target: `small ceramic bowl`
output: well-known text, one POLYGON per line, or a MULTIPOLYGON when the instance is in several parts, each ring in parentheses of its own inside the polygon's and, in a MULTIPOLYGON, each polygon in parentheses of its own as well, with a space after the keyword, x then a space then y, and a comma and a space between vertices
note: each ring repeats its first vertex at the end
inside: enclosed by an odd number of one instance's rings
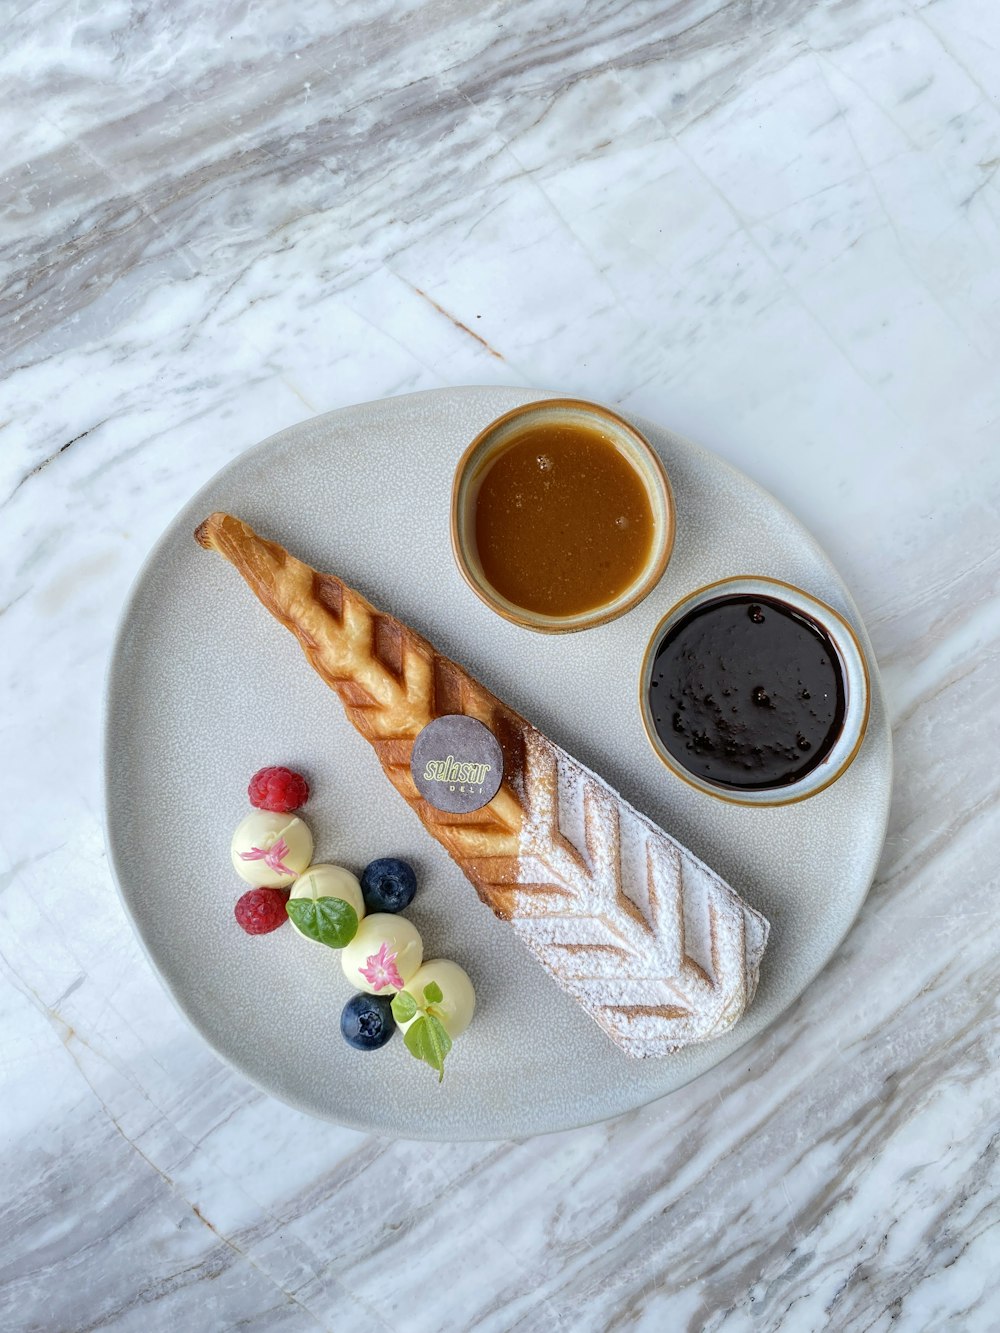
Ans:
POLYGON ((459 571, 477 596, 497 614, 523 627, 546 634, 581 630, 608 622, 638 605, 652 590, 664 573, 673 547, 675 532, 675 514, 672 492, 662 462, 647 440, 630 424, 606 408, 580 400, 557 399, 521 405, 494 421, 473 440, 459 461, 453 483, 451 511, 451 536, 453 551, 459 571), (564 616, 549 615, 520 606, 504 597, 486 578, 477 550, 475 536, 476 503, 480 485, 496 456, 528 428, 547 425, 580 426, 600 434, 618 450, 632 466, 644 485, 653 516, 653 538, 648 558, 634 580, 613 600, 576 614, 564 616))
POLYGON ((778 806, 800 801, 823 791, 846 771, 858 753, 867 728, 870 708, 869 675, 865 656, 854 630, 838 612, 799 588, 779 580, 755 576, 737 576, 699 588, 677 603, 656 627, 646 648, 640 675, 640 712, 645 731, 654 751, 671 772, 691 786, 717 798, 737 804, 757 806, 778 806), (756 790, 738 790, 717 784, 689 771, 665 747, 656 730, 649 698, 653 667, 659 646, 672 628, 698 606, 728 596, 768 598, 785 604, 814 622, 827 634, 836 652, 844 684, 845 698, 844 724, 831 750, 817 766, 793 783, 756 790))

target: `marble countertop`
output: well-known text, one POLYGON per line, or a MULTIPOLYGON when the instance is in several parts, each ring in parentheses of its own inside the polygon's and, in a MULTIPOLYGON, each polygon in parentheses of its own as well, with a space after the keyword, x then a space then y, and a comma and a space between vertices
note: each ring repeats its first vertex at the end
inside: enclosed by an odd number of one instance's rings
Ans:
POLYGON ((996 756, 1000 673, 1000 8, 986 0, 698 0, 295 3, 28 0, 5 16, 0 68, 6 93, 0 149, 0 803, 0 1327, 4 1330, 567 1330, 995 1330, 1000 1324, 1000 907, 1000 768, 996 756), (897 778, 885 855, 859 921, 827 968, 786 1016, 734 1057, 670 1098, 605 1124, 534 1141, 457 1145, 384 1141, 308 1119, 259 1092, 219 1061, 174 1009, 141 954, 111 885, 102 836, 101 690, 116 619, 139 562, 180 505, 222 465, 271 432, 337 405, 464 382, 549 387, 622 405, 702 442, 767 486, 812 528, 845 575, 874 639, 893 716, 897 778))

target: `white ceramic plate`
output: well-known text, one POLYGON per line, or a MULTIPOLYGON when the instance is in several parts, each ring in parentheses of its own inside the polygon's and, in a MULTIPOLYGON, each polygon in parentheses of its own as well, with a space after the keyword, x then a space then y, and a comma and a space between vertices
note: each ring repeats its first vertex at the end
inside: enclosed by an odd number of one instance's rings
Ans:
POLYGON ((666 575, 652 595, 620 620, 580 634, 548 637, 520 629, 491 613, 463 583, 448 544, 452 469, 468 441, 493 418, 540 393, 501 388, 470 388, 417 394, 344 409, 288 429, 238 458, 185 507, 155 548, 126 605, 109 678, 106 745, 108 841, 121 894, 144 946, 175 1000, 216 1051, 262 1088, 311 1113, 381 1134, 442 1139, 519 1137, 600 1120, 667 1094, 723 1059, 777 1018, 822 968, 844 937, 868 890, 883 840, 891 787, 891 746, 883 700, 864 628, 841 580, 807 532, 768 494, 717 458, 645 420, 635 420, 663 457, 677 500, 677 540, 666 575), (337 698, 309 668, 293 638, 262 608, 229 564, 196 546, 191 533, 216 508, 232 512, 316 567, 336 574, 415 627, 721 873, 773 926, 757 995, 749 1014, 724 1038, 665 1059, 634 1061, 620 1052, 478 900, 473 889, 386 781, 371 749, 346 721, 337 698), (852 768, 826 792, 794 806, 760 810, 728 804, 694 790, 664 770, 644 735, 637 704, 638 677, 648 636, 671 604, 696 586, 741 572, 768 575, 799 585, 842 612, 857 629, 872 667, 872 712, 867 738, 852 768), (351 991, 336 954, 286 929, 250 938, 236 926, 231 909, 244 887, 229 866, 229 834, 247 810, 246 783, 256 768, 283 762, 307 773, 314 793, 304 813, 316 837, 316 858, 360 869, 375 856, 402 855, 417 867, 421 886, 409 914, 423 934, 427 956, 453 957, 473 976, 480 1002, 473 1026, 454 1044, 443 1085, 395 1039, 378 1053, 356 1053, 339 1037, 339 1012, 351 991))

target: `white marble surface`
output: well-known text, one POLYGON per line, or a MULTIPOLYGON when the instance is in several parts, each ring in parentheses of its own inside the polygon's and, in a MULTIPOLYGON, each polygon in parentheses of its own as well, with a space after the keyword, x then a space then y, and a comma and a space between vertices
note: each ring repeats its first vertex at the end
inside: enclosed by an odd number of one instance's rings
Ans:
POLYGON ((0 802, 0 1329, 563 1330, 993 1330, 1000 1326, 1000 1100, 997 711, 1000 701, 1000 9, 989 0, 613 0, 609 3, 224 3, 36 0, 7 8, 0 47, 0 258, 0 802), (898 778, 885 857, 862 917, 835 959, 790 1013, 738 1056, 667 1100, 605 1125, 532 1142, 449 1145, 381 1141, 308 1120, 257 1092, 219 1062, 171 1008, 132 937, 108 878, 101 825, 100 694, 115 617, 138 562, 179 505, 220 466, 269 432, 325 409, 412 388, 520 382, 618 402, 714 447, 776 493, 814 529, 851 583, 881 660, 894 720, 898 778))

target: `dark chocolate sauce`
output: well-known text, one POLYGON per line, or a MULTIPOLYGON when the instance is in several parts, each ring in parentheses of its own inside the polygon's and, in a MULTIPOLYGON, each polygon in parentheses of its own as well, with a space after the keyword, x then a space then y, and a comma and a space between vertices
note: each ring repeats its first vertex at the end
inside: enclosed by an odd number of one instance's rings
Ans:
POLYGON ((842 729, 845 715, 844 683, 838 655, 828 635, 816 622, 776 598, 725 596, 698 606, 671 628, 657 649, 649 689, 650 707, 658 735, 669 753, 687 770, 708 782, 731 789, 758 790, 788 786, 811 772, 830 753, 842 729))

